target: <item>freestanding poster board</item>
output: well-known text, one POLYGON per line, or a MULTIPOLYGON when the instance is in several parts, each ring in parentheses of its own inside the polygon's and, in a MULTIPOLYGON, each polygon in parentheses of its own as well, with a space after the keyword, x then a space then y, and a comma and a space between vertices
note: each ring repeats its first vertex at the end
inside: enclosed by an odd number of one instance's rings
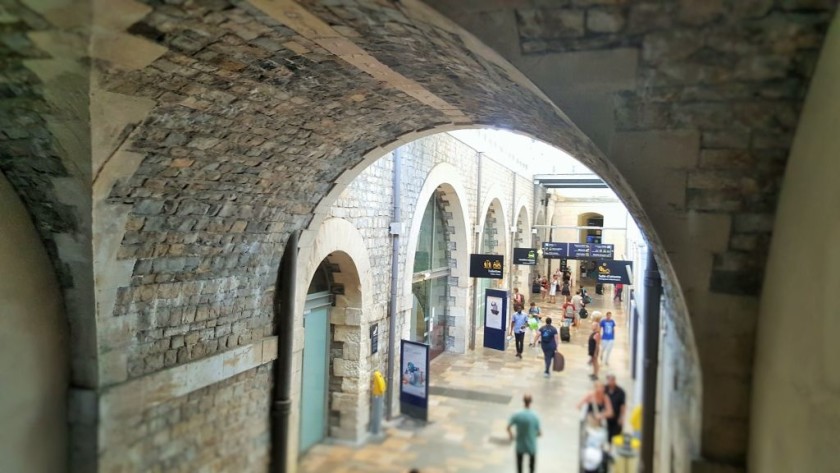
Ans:
POLYGON ((429 369, 429 345, 422 343, 405 340, 401 340, 400 387, 400 407, 403 414, 422 420, 428 421, 429 369))
POLYGON ((507 291, 494 289, 485 289, 484 340, 484 347, 490 348, 503 351, 506 349, 506 337, 508 321, 508 295, 507 291))

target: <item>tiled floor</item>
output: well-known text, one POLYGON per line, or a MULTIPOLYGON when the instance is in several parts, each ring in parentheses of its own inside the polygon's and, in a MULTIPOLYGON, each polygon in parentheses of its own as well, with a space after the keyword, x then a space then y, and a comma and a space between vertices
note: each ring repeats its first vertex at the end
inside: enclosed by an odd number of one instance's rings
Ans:
MULTIPOLYGON (((533 408, 540 418, 543 434, 538 444, 537 471, 549 473, 577 473, 578 424, 580 415, 575 406, 591 385, 585 345, 590 331, 582 325, 579 333, 573 333, 572 342, 562 344, 560 349, 566 358, 566 371, 543 378, 542 352, 538 349, 526 347, 524 359, 516 359, 512 339, 507 352, 481 348, 463 355, 445 353, 431 362, 431 387, 450 388, 441 395, 431 394, 429 402, 429 424, 401 418, 385 428, 385 439, 356 447, 325 444, 315 446, 302 459, 299 470, 306 473, 379 472, 406 472, 416 467, 423 473, 464 472, 498 473, 515 471, 513 447, 507 440, 506 427, 509 416, 521 408, 522 393, 529 392, 534 396, 533 408), (480 396, 483 400, 468 399, 470 392, 490 393, 495 396, 480 396)), ((617 322, 617 338, 608 369, 615 372, 621 385, 630 393, 628 336, 625 315, 608 297, 593 295, 593 303, 589 306, 590 312, 612 310, 617 322)), ((558 319, 559 307, 543 304, 543 313, 558 319)))

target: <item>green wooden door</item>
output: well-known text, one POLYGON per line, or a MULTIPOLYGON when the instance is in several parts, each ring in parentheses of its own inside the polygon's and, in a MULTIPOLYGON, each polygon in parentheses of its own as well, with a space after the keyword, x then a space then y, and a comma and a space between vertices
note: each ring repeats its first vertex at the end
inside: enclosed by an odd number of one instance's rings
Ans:
POLYGON ((327 357, 329 326, 328 307, 318 307, 305 312, 305 317, 302 384, 301 398, 300 451, 303 452, 324 439, 327 429, 328 361, 327 357))

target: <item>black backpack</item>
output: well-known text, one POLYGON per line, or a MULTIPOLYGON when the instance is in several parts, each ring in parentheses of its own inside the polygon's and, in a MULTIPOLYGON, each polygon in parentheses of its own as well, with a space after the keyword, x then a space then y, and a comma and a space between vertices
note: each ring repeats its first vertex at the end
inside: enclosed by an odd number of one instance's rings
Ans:
POLYGON ((582 307, 579 312, 579 315, 581 319, 586 319, 588 316, 588 311, 583 307, 582 307))

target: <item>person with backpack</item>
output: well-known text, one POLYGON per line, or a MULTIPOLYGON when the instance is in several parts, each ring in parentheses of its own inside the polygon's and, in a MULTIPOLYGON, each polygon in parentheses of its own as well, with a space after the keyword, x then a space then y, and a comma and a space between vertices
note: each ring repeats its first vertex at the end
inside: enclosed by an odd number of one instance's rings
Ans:
POLYGON ((587 291, 585 287, 581 286, 579 292, 580 290, 581 297, 584 305, 592 304, 592 300, 591 296, 589 296, 587 291))
POLYGON ((566 296, 566 301, 561 307, 561 311, 563 315, 565 324, 571 326, 576 326, 577 310, 572 298, 566 296))
POLYGON ((551 365, 554 359, 554 355, 559 344, 557 329, 552 324, 552 319, 548 316, 545 320, 545 325, 542 326, 535 337, 534 342, 535 343, 539 340, 544 354, 545 366, 544 377, 548 378, 550 375, 550 371, 551 365))
POLYGON ((571 290, 570 281, 565 279, 562 283, 561 294, 562 295, 566 297, 570 297, 571 295, 571 290))

